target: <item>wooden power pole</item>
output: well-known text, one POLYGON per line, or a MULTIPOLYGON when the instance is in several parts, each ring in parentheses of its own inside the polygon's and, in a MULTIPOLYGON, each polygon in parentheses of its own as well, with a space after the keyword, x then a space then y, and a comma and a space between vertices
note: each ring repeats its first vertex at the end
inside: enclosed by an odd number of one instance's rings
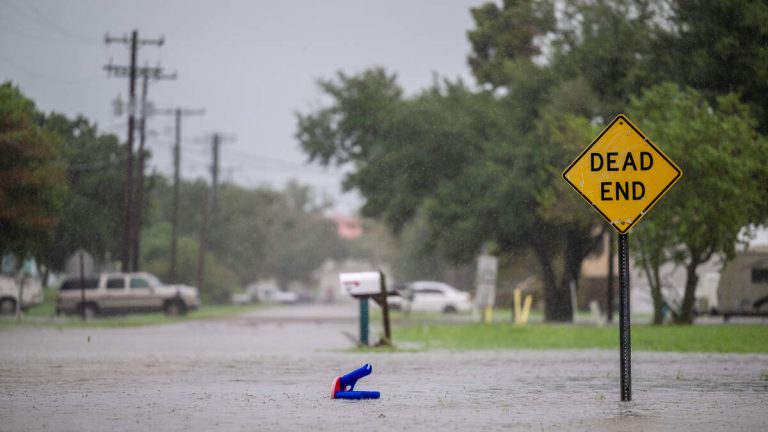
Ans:
POLYGON ((144 203, 145 163, 146 124, 148 116, 153 114, 148 108, 148 101, 147 97, 148 87, 148 82, 149 78, 157 80, 166 79, 172 80, 177 78, 177 74, 163 74, 161 68, 153 68, 145 67, 139 69, 142 79, 141 116, 139 134, 139 145, 137 153, 138 157, 138 165, 135 189, 135 197, 132 212, 131 249, 131 271, 139 271, 139 259, 141 232, 141 225, 144 203))
POLYGON ((127 76, 129 80, 129 99, 127 140, 126 175, 124 190, 123 211, 123 233, 121 251, 122 271, 127 272, 132 268, 131 263, 132 256, 131 252, 132 238, 134 229, 133 224, 132 212, 134 193, 134 164, 133 155, 136 107, 137 49, 142 45, 153 45, 162 46, 164 39, 139 39, 137 30, 133 30, 130 37, 125 36, 119 37, 105 36, 105 44, 118 43, 130 45, 130 61, 129 66, 121 67, 110 65, 105 66, 106 70, 119 76, 127 76))
POLYGON ((197 278, 197 288, 202 291, 204 288, 205 253, 207 249, 208 238, 211 221, 214 217, 218 207, 218 199, 220 147, 224 140, 231 140, 234 138, 226 137, 219 133, 214 133, 211 138, 212 148, 212 158, 213 162, 211 167, 212 183, 208 199, 204 209, 203 217, 203 221, 200 233, 198 255, 197 278))
POLYGON ((178 284, 177 261, 177 254, 178 232, 179 211, 181 148, 181 138, 182 116, 203 115, 206 111, 202 109, 186 109, 178 107, 174 109, 157 110, 156 113, 161 114, 174 115, 175 121, 175 140, 173 150, 173 162, 174 166, 173 183, 172 212, 172 231, 170 251, 170 260, 168 274, 168 282, 174 284, 178 284))

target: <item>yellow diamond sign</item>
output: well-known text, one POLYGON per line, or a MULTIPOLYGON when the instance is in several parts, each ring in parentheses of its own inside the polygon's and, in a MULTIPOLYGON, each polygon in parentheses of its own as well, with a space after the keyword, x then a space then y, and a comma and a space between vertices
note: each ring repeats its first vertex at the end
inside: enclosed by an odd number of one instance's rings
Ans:
POLYGON ((682 171, 625 116, 620 114, 609 125, 570 165, 563 173, 564 179, 573 187, 621 234, 626 234, 682 175, 682 171))

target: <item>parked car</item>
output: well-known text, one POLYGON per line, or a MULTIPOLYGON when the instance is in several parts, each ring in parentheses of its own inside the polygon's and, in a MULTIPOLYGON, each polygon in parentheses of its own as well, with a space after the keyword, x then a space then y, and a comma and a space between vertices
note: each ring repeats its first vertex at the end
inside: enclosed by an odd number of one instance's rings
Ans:
POLYGON ((425 311, 451 313, 470 311, 472 307, 471 296, 469 293, 459 290, 443 282, 431 281, 416 281, 406 285, 401 296, 394 296, 388 297, 388 304, 395 309, 400 309, 408 311, 425 311))
POLYGON ((43 291, 40 278, 22 278, 5 275, 0 275, 0 314, 14 314, 19 300, 19 293, 23 291, 22 296, 21 309, 26 310, 31 307, 42 303, 43 299, 43 291))
POLYGON ((257 299, 258 302, 268 303, 291 304, 299 302, 299 297, 297 293, 290 291, 268 288, 258 290, 257 299))
POLYGON ((184 315, 187 311, 196 309, 201 305, 197 288, 184 285, 165 285, 154 276, 148 273, 103 273, 84 277, 84 301, 82 297, 80 277, 70 277, 62 283, 57 299, 56 313, 84 313, 88 316, 94 316, 99 314, 162 311, 169 315, 184 315))
POLYGON ((6 255, 2 257, 0 265, 0 314, 14 314, 21 294, 22 300, 20 304, 22 310, 26 310, 31 307, 39 304, 43 302, 43 290, 36 263, 33 259, 23 260, 18 269, 17 263, 14 257, 10 255, 6 255))

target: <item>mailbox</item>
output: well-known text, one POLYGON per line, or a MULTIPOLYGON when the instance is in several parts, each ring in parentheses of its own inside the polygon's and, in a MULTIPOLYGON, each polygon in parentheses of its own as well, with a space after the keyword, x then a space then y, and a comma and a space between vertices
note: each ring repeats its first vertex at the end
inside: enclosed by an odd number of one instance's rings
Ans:
POLYGON ((381 290, 382 276, 380 272, 359 272, 357 273, 341 273, 339 277, 342 288, 349 294, 354 297, 375 296, 381 294, 381 290))
POLYGON ((390 295, 397 295, 395 291, 386 286, 385 276, 381 271, 373 272, 341 273, 339 277, 341 286, 349 295, 358 299, 360 304, 360 346, 368 346, 368 324, 369 320, 368 305, 369 298, 375 301, 382 308, 383 316, 383 323, 385 335, 377 344, 391 346, 391 335, 389 317, 389 309, 386 297, 390 295))

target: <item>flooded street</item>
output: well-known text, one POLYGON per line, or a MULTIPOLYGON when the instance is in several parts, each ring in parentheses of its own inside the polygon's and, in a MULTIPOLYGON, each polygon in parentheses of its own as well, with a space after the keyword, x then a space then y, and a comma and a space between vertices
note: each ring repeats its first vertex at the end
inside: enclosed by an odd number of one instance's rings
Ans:
POLYGON ((269 309, 224 321, 194 322, 166 326, 122 329, 94 329, 10 328, 0 332, 0 431, 105 431, 309 430, 328 431, 351 430, 618 430, 627 431, 672 430, 711 431, 734 430, 768 430, 768 356, 653 353, 633 352, 633 402, 619 403, 618 351, 504 351, 365 353, 348 352, 357 329, 354 307, 302 307, 269 309), (381 391, 381 400, 370 401, 330 400, 329 395, 332 379, 364 364, 372 363, 373 373, 359 382, 356 389, 381 391))

